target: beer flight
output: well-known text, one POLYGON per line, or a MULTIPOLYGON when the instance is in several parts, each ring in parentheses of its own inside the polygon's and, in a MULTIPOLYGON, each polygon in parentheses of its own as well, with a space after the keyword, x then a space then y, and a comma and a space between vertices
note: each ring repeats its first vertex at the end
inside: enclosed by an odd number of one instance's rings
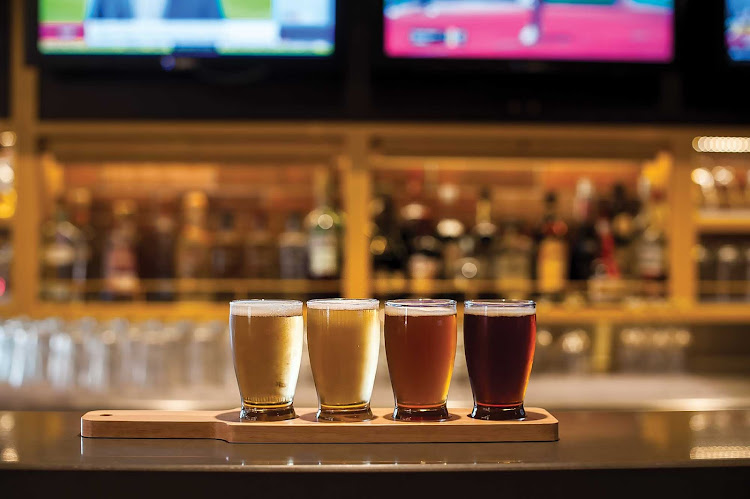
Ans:
MULTIPOLYGON (((373 419, 370 403, 380 351, 380 301, 373 299, 338 299, 313 299, 307 302, 307 329, 310 363, 319 402, 317 420, 336 422, 367 421, 373 419)), ((397 421, 448 421, 447 397, 453 370, 457 341, 456 301, 436 299, 402 299, 385 302, 384 335, 387 361, 395 402, 393 419, 397 421)), ((292 300, 241 300, 230 302, 230 330, 234 366, 242 401, 240 416, 243 421, 278 421, 296 418, 293 402, 303 351, 303 302, 292 300)), ((533 361, 536 331, 536 304, 531 301, 497 300, 465 301, 463 330, 467 367, 475 404, 470 417, 482 420, 519 420, 525 417, 523 401, 533 361)))

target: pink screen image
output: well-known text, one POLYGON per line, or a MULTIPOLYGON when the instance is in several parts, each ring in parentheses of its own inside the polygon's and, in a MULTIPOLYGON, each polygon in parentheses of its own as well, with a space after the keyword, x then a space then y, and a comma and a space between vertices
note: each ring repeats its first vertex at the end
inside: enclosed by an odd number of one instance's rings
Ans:
POLYGON ((673 5, 671 0, 386 0, 384 12, 384 48, 387 56, 398 58, 501 59, 633 62, 670 62, 673 57, 673 5))

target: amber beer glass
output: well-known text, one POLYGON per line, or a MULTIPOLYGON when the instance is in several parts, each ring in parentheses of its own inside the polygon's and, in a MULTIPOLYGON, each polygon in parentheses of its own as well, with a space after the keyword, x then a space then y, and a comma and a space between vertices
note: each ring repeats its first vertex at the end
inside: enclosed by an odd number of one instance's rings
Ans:
POLYGON ((438 421, 448 419, 447 396, 454 365, 457 339, 456 302, 452 300, 431 300, 418 299, 387 301, 385 309, 385 342, 388 366, 396 405, 393 415, 393 419, 407 421, 438 421))
POLYGON ((230 325, 231 341, 235 371, 242 400, 241 419, 253 421, 274 421, 296 418, 293 400, 300 367, 303 344, 304 328, 302 311, 303 305, 301 301, 281 300, 245 300, 230 302, 230 325))
POLYGON ((531 301, 482 300, 465 302, 464 323, 464 343, 467 366, 475 404, 470 417, 487 420, 502 420, 523 419, 525 415, 523 402, 532 366, 536 337, 536 304, 531 301))
POLYGON ((309 354, 313 377, 319 401, 318 420, 327 421, 364 421, 372 419, 370 404, 379 355, 380 335, 379 301, 374 299, 321 299, 307 301, 307 329, 309 354))

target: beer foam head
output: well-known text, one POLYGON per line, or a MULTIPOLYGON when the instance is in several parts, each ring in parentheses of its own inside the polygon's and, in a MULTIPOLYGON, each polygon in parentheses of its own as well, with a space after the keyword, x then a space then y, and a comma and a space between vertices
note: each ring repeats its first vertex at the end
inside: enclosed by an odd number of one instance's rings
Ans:
POLYGON ((301 316, 303 305, 301 301, 291 300, 240 300, 230 302, 230 315, 254 317, 284 317, 301 316))
POLYGON ((465 301, 465 315, 476 315, 494 317, 519 317, 535 315, 536 311, 536 303, 532 301, 512 300, 478 300, 474 301, 465 301))
POLYGON ((456 312, 456 302, 453 300, 411 299, 409 300, 392 300, 386 302, 385 311, 386 315, 395 316, 443 316, 454 315, 456 312))
POLYGON ((322 299, 308 300, 307 305, 308 309, 319 310, 359 311, 360 310, 375 310, 379 309, 380 302, 376 299, 346 299, 336 298, 334 299, 322 299))

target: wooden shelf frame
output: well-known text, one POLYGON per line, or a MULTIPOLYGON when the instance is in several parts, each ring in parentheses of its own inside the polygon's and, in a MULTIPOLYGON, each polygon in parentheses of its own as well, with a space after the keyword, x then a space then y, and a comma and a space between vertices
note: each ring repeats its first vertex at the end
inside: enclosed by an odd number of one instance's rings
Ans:
POLYGON ((737 212, 729 211, 723 212, 718 210, 707 212, 697 211, 695 218, 695 222, 698 232, 702 234, 745 234, 750 235, 750 209, 735 211, 737 212))

